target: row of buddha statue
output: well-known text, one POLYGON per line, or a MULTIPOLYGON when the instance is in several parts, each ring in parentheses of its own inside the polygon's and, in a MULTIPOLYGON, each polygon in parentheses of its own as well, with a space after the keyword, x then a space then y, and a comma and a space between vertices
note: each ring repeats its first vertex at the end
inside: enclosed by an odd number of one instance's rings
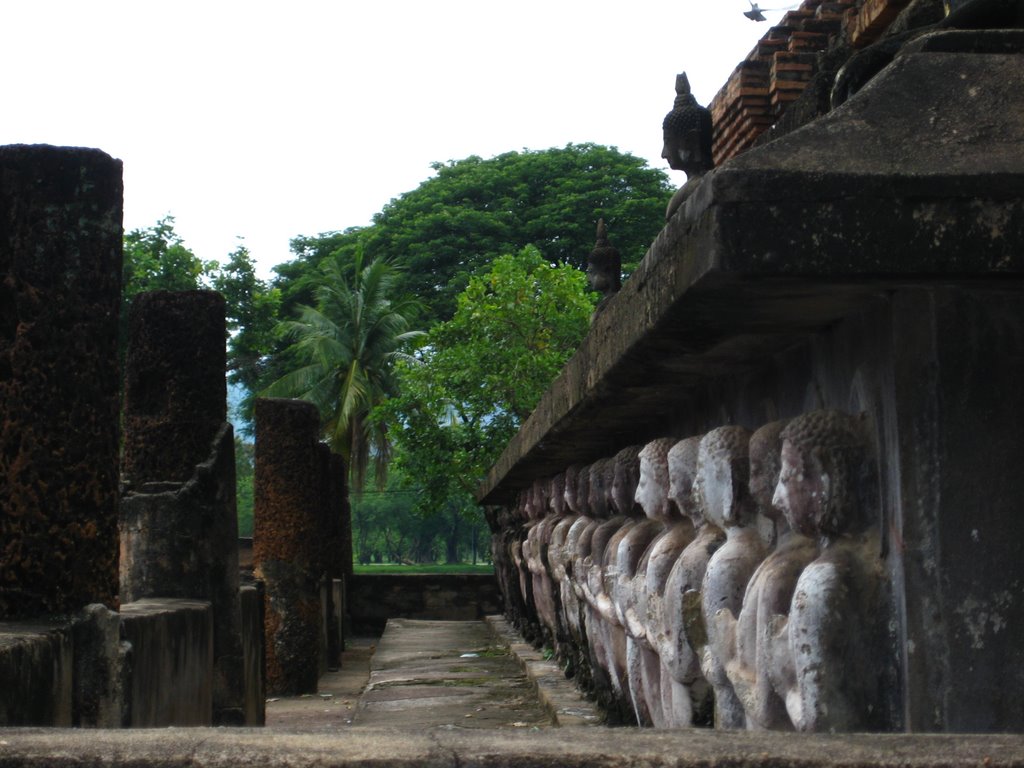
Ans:
POLYGON ((574 465, 523 490, 516 506, 505 509, 494 543, 496 568, 513 618, 549 643, 566 669, 622 719, 656 727, 681 728, 704 725, 727 728, 845 731, 881 728, 885 642, 883 579, 873 455, 863 418, 831 409, 766 424, 752 433, 741 426, 722 426, 700 436, 657 439, 583 466, 574 465))

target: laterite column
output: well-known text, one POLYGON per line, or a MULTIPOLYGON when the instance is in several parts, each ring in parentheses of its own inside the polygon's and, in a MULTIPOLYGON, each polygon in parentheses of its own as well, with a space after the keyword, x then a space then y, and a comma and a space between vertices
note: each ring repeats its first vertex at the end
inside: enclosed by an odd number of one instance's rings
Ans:
POLYGON ((122 162, 93 149, 17 145, 0 147, 0 619, 75 612, 92 602, 114 607, 117 589, 119 396, 117 345, 122 262, 122 162))
POLYGON ((264 580, 266 591, 266 614, 265 621, 267 693, 271 695, 292 695, 316 692, 319 671, 321 627, 320 583, 322 568, 323 461, 319 447, 319 415, 315 406, 305 400, 259 399, 255 405, 256 435, 254 489, 254 563, 256 576, 264 580))

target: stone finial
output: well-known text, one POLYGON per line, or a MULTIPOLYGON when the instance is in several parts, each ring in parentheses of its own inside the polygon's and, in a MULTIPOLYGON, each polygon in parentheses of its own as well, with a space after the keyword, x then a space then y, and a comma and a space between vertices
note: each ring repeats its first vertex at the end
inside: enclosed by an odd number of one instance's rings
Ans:
POLYGON ((610 245, 607 234, 607 229, 602 217, 597 224, 595 247, 588 258, 587 271, 588 284, 591 289, 602 294, 602 304, 621 288, 621 257, 618 250, 610 245))

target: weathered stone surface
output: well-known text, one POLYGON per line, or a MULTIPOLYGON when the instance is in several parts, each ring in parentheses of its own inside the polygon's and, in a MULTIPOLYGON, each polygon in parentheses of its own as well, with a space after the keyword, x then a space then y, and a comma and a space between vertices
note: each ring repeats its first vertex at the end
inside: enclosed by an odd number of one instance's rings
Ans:
POLYGON ((98 150, 19 145, 0 147, 0 511, 0 617, 29 617, 54 612, 71 613, 94 601, 113 607, 117 588, 117 530, 118 380, 117 343, 122 261, 121 201, 121 163, 98 150))
POLYGON ((1024 740, 1021 736, 909 735, 796 735, 792 734, 694 731, 677 733, 598 728, 564 730, 467 732, 456 729, 425 732, 382 728, 369 728, 324 735, 275 733, 258 730, 167 729, 138 732, 14 729, 4 731, 0 757, 2 768, 110 768, 118 766, 145 766, 149 768, 234 768, 239 765, 311 767, 346 766, 407 766, 414 768, 695 768, 715 765, 739 768, 800 768, 811 765, 827 768, 956 768, 982 765, 993 768, 1024 765, 1024 740))
POLYGON ((71 627, 73 641, 74 695, 72 713, 73 725, 81 727, 119 728, 128 721, 126 691, 131 672, 131 645, 121 640, 121 616, 103 606, 97 604, 86 607, 76 618, 71 627))
POLYGON ((0 621, 0 726, 70 726, 72 722, 73 682, 73 646, 70 627, 65 622, 50 622, 0 621))
POLYGON ((265 620, 267 693, 290 694, 315 692, 319 670, 321 627, 320 580, 322 573, 322 460, 318 449, 319 415, 313 403, 298 400, 258 399, 255 408, 256 438, 254 481, 254 559, 256 575, 264 580, 266 587, 266 609, 265 620))
POLYGON ((226 419, 226 395, 225 306, 223 296, 215 291, 158 291, 139 294, 133 301, 129 312, 124 401, 124 448, 121 473, 130 488, 153 482, 185 482, 191 478, 197 464, 206 461, 215 437, 226 419))
POLYGON ((240 590, 241 626, 245 700, 244 704, 245 726, 262 726, 265 722, 266 699, 264 680, 264 596, 262 581, 254 584, 242 586, 240 590))
POLYGON ((210 603, 205 601, 173 599, 147 599, 122 605, 121 612, 125 637, 132 647, 132 665, 129 715, 127 725, 137 728, 211 725, 213 718, 214 663, 213 648, 213 612, 210 603))

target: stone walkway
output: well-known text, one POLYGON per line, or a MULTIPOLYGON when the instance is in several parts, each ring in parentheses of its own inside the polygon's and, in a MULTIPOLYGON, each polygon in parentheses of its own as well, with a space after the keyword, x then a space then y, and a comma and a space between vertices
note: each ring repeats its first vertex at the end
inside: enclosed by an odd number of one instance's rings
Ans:
POLYGON ((529 680, 508 650, 497 643, 487 624, 479 621, 444 622, 391 619, 372 659, 369 683, 360 700, 354 721, 357 725, 399 727, 412 729, 447 728, 516 728, 551 727, 553 718, 542 706, 529 680))
POLYGON ((560 726, 591 725, 600 723, 599 711, 583 698, 552 661, 546 661, 514 632, 501 617, 488 617, 487 621, 442 622, 390 619, 381 640, 348 639, 341 669, 321 677, 317 695, 268 699, 267 728, 297 733, 327 733, 354 726, 398 728, 419 731, 434 729, 507 729, 534 730, 560 726))

